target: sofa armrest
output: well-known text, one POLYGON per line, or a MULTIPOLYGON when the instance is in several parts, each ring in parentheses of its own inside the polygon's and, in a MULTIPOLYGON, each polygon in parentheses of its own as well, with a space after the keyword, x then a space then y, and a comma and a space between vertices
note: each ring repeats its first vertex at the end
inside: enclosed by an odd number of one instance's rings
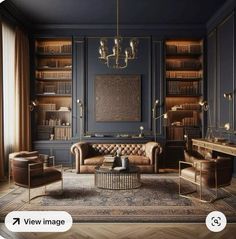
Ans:
POLYGON ((149 142, 145 144, 145 152, 146 156, 150 158, 151 164, 154 165, 154 172, 157 173, 159 168, 158 167, 159 156, 162 152, 162 148, 159 143, 155 142, 149 142))
POLYGON ((80 165, 83 165, 84 164, 84 160, 87 156, 89 151, 89 144, 85 142, 80 142, 73 144, 71 147, 71 153, 75 155, 76 171, 76 173, 79 173, 80 171, 80 165))

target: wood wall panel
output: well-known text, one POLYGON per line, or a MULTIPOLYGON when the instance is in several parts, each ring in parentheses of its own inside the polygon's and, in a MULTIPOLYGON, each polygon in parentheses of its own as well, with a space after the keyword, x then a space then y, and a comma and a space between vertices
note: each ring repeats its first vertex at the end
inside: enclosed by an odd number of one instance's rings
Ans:
MULTIPOLYGON (((229 122, 232 127, 233 124, 233 117, 229 118, 229 106, 228 101, 223 97, 224 93, 233 92, 235 87, 234 82, 234 14, 232 14, 220 24, 217 28, 217 98, 219 102, 217 102, 218 110, 218 116, 219 128, 223 128, 225 123, 229 122)), ((233 112, 233 104, 231 104, 231 109, 233 112)))
POLYGON ((207 71, 208 75, 207 90, 207 95, 208 103, 210 107, 208 113, 208 126, 216 127, 217 125, 216 115, 217 115, 217 90, 217 86, 216 75, 217 77, 216 70, 217 59, 216 52, 216 36, 217 38, 216 30, 214 30, 208 35, 207 44, 208 53, 207 58, 207 71))

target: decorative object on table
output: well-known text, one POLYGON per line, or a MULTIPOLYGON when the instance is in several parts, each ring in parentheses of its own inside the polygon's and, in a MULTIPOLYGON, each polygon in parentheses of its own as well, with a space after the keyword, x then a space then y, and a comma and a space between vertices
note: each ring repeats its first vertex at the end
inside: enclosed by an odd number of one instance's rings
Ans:
POLYGON ((116 157, 115 160, 114 166, 113 170, 117 171, 121 171, 128 170, 129 168, 129 160, 127 156, 119 156, 121 157, 116 157))
POLYGON ((109 54, 108 49, 108 40, 105 38, 101 38, 100 41, 99 53, 100 55, 99 59, 100 59, 106 64, 108 68, 122 69, 127 67, 128 66, 128 62, 129 60, 133 60, 137 58, 137 51, 138 41, 135 37, 130 40, 130 46, 126 48, 124 52, 122 52, 122 46, 121 46, 123 38, 120 36, 119 31, 119 0, 117 0, 117 13, 116 11, 117 16, 116 35, 114 38, 114 45, 112 49, 112 52, 113 53, 109 54))
POLYGON ((142 126, 140 126, 139 130, 140 128, 140 132, 139 137, 143 137, 144 136, 143 129, 144 131, 144 127, 142 126))
POLYGON ((54 134, 50 134, 50 140, 54 140, 54 134))

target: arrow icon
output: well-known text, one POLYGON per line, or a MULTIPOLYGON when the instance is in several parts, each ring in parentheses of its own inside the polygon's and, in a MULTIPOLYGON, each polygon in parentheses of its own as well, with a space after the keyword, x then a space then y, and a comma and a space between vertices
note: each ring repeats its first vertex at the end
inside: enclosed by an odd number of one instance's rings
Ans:
POLYGON ((20 218, 13 218, 14 222, 13 223, 14 226, 17 222, 19 226, 20 224, 20 218))

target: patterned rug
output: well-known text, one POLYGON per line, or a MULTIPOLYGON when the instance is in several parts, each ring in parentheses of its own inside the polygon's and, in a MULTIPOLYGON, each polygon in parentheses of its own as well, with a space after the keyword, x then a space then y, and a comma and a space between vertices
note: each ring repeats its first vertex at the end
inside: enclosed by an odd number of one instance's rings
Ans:
MULTIPOLYGON (((94 175, 78 174, 67 172, 64 175, 64 190, 63 194, 59 194, 60 183, 53 184, 47 187, 48 196, 39 197, 31 201, 31 205, 25 202, 28 196, 27 189, 16 187, 8 194, 0 198, 0 221, 3 222, 6 214, 11 211, 16 210, 63 210, 68 212, 72 215, 74 222, 204 222, 207 214, 212 211, 217 210, 222 212, 226 215, 228 222, 236 222, 236 196, 231 196, 217 201, 213 203, 202 203, 197 201, 179 197, 178 192, 178 177, 166 175, 141 175, 142 186, 140 188, 131 190, 105 190, 94 187, 94 175)), ((33 190, 32 196, 42 193, 42 188, 33 190)), ((187 191, 193 188, 188 184, 184 185, 187 191)), ((220 197, 228 195, 222 190, 220 190, 220 197)), ((211 191, 205 191, 205 195, 210 195, 211 191)))

